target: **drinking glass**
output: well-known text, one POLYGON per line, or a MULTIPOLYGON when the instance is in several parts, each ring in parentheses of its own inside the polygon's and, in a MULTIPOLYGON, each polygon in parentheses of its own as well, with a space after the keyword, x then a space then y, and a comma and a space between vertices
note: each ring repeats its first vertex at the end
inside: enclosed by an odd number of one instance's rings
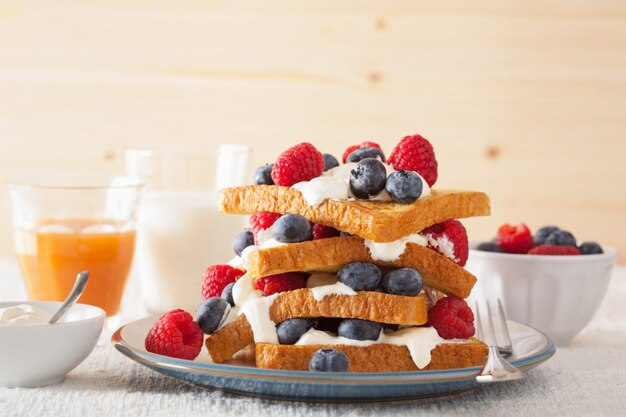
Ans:
POLYGON ((8 185, 13 217, 15 249, 30 300, 63 301, 71 290, 78 272, 88 270, 90 274, 89 283, 79 301, 103 308, 108 316, 115 315, 119 310, 123 291, 130 270, 134 252, 138 203, 143 182, 125 177, 101 177, 90 175, 69 174, 37 176, 10 181, 8 185))
POLYGON ((242 230, 244 221, 242 216, 219 215, 217 204, 217 189, 241 185, 247 182, 250 147, 243 145, 225 144, 218 147, 192 148, 128 149, 125 153, 126 175, 147 182, 139 218, 137 241, 137 270, 142 301, 147 311, 152 314, 161 313, 177 307, 194 312, 201 301, 201 281, 203 272, 209 265, 227 263, 234 255, 231 244, 233 237, 242 230))

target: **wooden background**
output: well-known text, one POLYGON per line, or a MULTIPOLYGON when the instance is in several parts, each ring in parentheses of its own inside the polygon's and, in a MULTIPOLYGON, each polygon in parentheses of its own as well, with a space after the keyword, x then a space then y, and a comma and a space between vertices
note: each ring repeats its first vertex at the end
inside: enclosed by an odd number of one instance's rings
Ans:
MULTIPOLYGON (((404 134, 421 133, 434 143, 440 164, 439 187, 482 189, 492 195, 494 216, 467 222, 474 237, 489 238, 500 223, 526 221, 533 229, 551 222, 570 229, 581 239, 594 239, 626 251, 625 217, 626 205, 626 4, 623 0, 573 1, 501 1, 395 0, 371 2, 353 0, 157 1, 68 0, 44 1, 1 0, 0 5, 0 180, 26 172, 73 169, 106 172, 122 172, 121 150, 128 146, 233 142, 249 143, 255 146, 254 165, 271 160, 283 147, 307 139, 324 151, 340 154, 347 145, 366 139, 380 141, 388 151, 404 134)), ((7 195, 0 196, 0 253, 9 254, 12 246, 7 195)))

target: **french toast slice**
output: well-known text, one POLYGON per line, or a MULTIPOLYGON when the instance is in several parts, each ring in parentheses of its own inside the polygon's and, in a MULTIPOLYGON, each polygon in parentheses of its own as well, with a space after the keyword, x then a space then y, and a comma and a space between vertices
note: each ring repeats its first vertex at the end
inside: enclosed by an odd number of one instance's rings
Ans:
MULTIPOLYGON (((343 351, 350 361, 349 372, 396 372, 415 371, 419 370, 415 364, 406 346, 387 344, 372 344, 368 346, 336 345, 282 345, 262 343, 257 343, 255 347, 256 367, 261 368, 309 371, 309 361, 316 350, 323 348, 333 348, 343 351)), ((437 345, 431 352, 431 362, 423 370, 448 369, 481 366, 485 364, 487 353, 487 345, 473 337, 465 343, 445 343, 437 345)))
MULTIPOLYGON (((269 311, 270 319, 277 324, 291 318, 314 318, 323 317, 346 318, 354 318, 390 324, 409 325, 421 325, 426 323, 428 319, 428 311, 426 296, 420 295, 412 297, 365 291, 359 292, 355 295, 329 295, 318 301, 314 299, 311 289, 305 288, 281 293, 274 301, 269 311)), ((252 329, 245 316, 242 314, 207 338, 205 344, 210 355, 214 362, 219 363, 229 359, 240 350, 254 342, 254 335, 252 329)))
POLYGON ((371 262, 381 266, 398 267, 409 267, 418 270, 422 276, 424 285, 438 290, 446 294, 453 295, 463 298, 468 297, 476 281, 475 277, 469 272, 441 254, 429 248, 413 243, 408 243, 405 251, 397 261, 386 262, 373 260, 362 239, 356 236, 341 236, 273 247, 251 252, 248 258, 249 267, 247 272, 254 278, 294 271, 315 272, 331 272, 336 271, 346 264, 352 262, 371 262))
POLYGON ((417 233, 432 225, 446 220, 490 215, 490 204, 488 196, 483 192, 443 190, 432 190, 431 195, 420 199, 410 204, 365 200, 336 200, 328 199, 318 206, 309 205, 298 189, 273 185, 253 185, 220 190, 219 209, 221 213, 232 214, 252 214, 259 211, 268 211, 282 214, 289 213, 300 214, 310 221, 333 227, 339 230, 377 242, 391 242, 413 233, 417 233))

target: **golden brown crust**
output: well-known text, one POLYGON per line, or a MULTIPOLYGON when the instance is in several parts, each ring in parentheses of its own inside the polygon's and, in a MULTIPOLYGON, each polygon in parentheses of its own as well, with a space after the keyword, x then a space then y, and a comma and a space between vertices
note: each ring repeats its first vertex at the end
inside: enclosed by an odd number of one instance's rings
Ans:
MULTIPOLYGON (((280 323, 288 319, 301 317, 306 318, 328 317, 361 319, 384 323, 406 325, 423 325, 428 319, 426 296, 422 295, 411 297, 372 292, 360 292, 353 296, 343 295, 330 295, 319 301, 315 300, 310 289, 300 289, 280 294, 275 300, 270 308, 270 319, 275 323, 280 323)), ((232 321, 207 338, 205 344, 210 355, 214 362, 220 363, 229 359, 240 350, 254 342, 254 335, 245 315, 241 314, 232 321)))
POLYGON ((378 242, 391 242, 413 233, 417 233, 429 226, 446 220, 490 215, 490 205, 488 196, 482 192, 443 190, 432 190, 431 195, 420 199, 411 204, 363 200, 339 201, 328 199, 318 206, 310 206, 299 191, 293 188, 271 185, 257 185, 224 189, 220 191, 220 212, 231 214, 252 214, 258 211, 267 211, 279 213, 293 213, 302 215, 311 221, 336 228, 340 230, 378 242))
POLYGON ((270 318, 277 324, 291 318, 314 318, 319 317, 352 318, 367 320, 382 323, 406 325, 421 325, 426 323, 428 319, 428 309, 425 295, 413 296, 401 296, 375 292, 362 291, 353 296, 347 295, 328 295, 320 301, 315 300, 310 289, 300 289, 283 293, 278 296, 270 308, 270 318))
MULTIPOLYGON (((259 343, 255 346, 256 366, 262 368, 305 371, 309 369, 309 361, 315 351, 322 348, 334 348, 343 351, 348 357, 350 361, 349 372, 394 372, 415 371, 419 370, 413 361, 407 346, 384 344, 374 344, 367 346, 335 345, 282 345, 259 343)), ((424 370, 448 369, 481 366, 486 363, 487 346, 476 338, 466 343, 446 343, 438 345, 431 353, 431 362, 424 370)))
POLYGON ((397 267, 409 267, 418 270, 423 277, 424 285, 434 288, 445 293, 463 298, 468 297, 476 281, 475 277, 469 272, 444 256, 428 248, 412 243, 407 244, 406 250, 399 260, 391 262, 374 261, 371 257, 361 238, 354 236, 346 236, 304 242, 274 247, 252 252, 248 258, 250 266, 248 273, 255 278, 292 271, 321 272, 327 272, 336 271, 344 265, 354 261, 371 262, 382 266, 397 267))
POLYGON ((250 344, 254 342, 254 337, 253 332, 244 314, 238 316, 232 321, 207 338, 205 344, 212 359, 215 363, 221 363, 231 358, 236 353, 250 344))

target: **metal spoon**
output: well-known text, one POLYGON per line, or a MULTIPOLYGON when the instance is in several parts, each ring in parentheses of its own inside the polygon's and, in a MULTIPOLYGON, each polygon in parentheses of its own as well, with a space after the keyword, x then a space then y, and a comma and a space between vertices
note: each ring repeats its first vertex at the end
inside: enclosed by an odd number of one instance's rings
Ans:
POLYGON ((76 280, 73 287, 68 296, 57 312, 52 316, 48 323, 53 324, 57 322, 65 313, 68 310, 73 306, 85 290, 89 275, 89 271, 83 271, 77 274, 76 280))

